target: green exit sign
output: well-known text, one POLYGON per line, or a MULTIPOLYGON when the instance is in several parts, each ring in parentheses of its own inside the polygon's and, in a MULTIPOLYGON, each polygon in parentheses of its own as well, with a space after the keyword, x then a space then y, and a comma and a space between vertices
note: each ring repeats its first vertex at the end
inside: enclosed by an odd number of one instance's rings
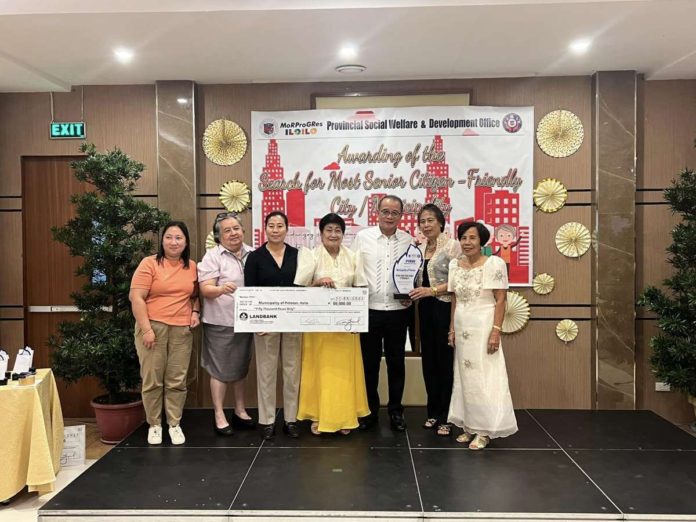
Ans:
POLYGON ((84 122, 52 122, 50 125, 50 139, 84 139, 86 135, 86 126, 84 122))

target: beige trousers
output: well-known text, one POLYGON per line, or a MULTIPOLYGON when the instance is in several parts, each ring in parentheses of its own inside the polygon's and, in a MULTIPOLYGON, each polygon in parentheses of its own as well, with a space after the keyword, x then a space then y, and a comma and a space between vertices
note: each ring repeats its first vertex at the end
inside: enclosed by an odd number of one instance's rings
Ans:
POLYGON ((283 398, 284 418, 286 422, 296 422, 297 416, 301 366, 301 351, 302 333, 269 333, 262 336, 255 333, 254 338, 257 374, 257 387, 259 418, 259 423, 268 425, 275 422, 276 410, 276 385, 279 354, 282 358, 283 390, 283 398))
POLYGON ((164 404, 168 426, 177 426, 180 422, 187 394, 186 379, 192 352, 192 332, 188 326, 172 326, 156 321, 149 321, 156 337, 155 345, 150 349, 146 348, 143 343, 142 331, 136 324, 135 333, 135 344, 140 363, 140 372, 142 380, 142 397, 148 425, 161 425, 161 416, 164 396, 164 404))

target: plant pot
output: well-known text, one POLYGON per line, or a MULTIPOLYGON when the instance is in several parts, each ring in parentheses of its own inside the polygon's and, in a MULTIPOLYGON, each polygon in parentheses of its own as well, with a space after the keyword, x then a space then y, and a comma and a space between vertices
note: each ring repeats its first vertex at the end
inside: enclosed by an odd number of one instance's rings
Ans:
POLYGON ((688 395, 688 402, 692 405, 694 409, 694 414, 696 418, 696 396, 688 395))
POLYGON ((144 422, 145 418, 145 414, 142 401, 137 394, 133 394, 133 398, 136 399, 131 402, 120 404, 102 404, 98 402, 101 397, 98 397, 91 401, 91 405, 95 411, 96 420, 97 426, 101 434, 101 441, 106 444, 117 444, 144 422))

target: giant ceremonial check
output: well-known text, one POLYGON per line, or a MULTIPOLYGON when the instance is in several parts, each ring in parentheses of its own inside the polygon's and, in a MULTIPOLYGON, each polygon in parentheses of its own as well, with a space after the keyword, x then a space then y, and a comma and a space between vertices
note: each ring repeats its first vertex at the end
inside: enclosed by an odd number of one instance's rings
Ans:
POLYGON ((270 211, 281 210, 288 215, 290 228, 286 241, 296 246, 314 246, 319 243, 318 222, 327 212, 336 212, 344 218, 347 226, 344 244, 349 245, 358 229, 378 224, 378 200, 385 195, 394 193, 404 200, 405 205, 400 227, 417 238, 417 213, 424 203, 436 203, 447 218, 446 234, 456 237, 457 226, 464 221, 480 221, 490 229, 491 239, 484 247, 484 254, 501 256, 508 265, 511 285, 530 285, 533 274, 533 154, 534 116, 532 107, 423 107, 356 110, 319 110, 284 112, 252 112, 252 168, 254 245, 265 242, 263 219, 270 211))
POLYGON ((235 332, 368 332, 368 288, 342 288, 334 289, 315 287, 239 287, 235 293, 235 332))

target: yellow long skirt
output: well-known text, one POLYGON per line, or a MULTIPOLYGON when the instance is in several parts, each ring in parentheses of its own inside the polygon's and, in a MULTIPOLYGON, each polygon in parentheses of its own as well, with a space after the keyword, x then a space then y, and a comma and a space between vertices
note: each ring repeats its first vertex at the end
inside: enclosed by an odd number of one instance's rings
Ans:
POLYGON ((359 335, 347 333, 304 333, 303 337, 301 379, 297 419, 319 421, 319 432, 335 432, 342 429, 353 429, 358 427, 358 418, 370 414, 367 400, 359 335))

